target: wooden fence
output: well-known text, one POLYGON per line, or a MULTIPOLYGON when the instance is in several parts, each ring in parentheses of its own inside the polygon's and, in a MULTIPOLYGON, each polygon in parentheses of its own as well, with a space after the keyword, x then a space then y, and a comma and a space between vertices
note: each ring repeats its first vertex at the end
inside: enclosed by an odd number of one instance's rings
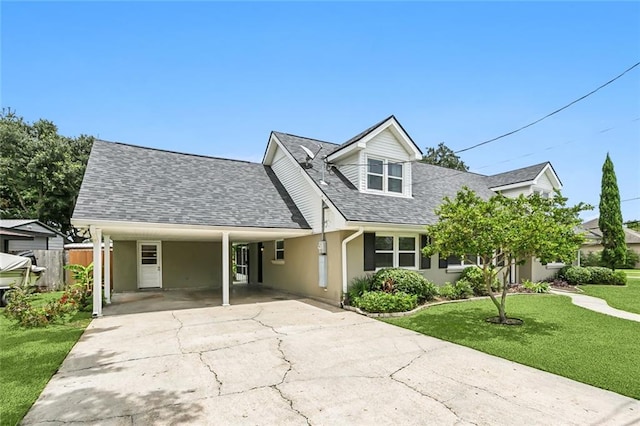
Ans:
POLYGON ((64 273, 65 255, 64 250, 33 250, 34 255, 38 266, 47 268, 36 284, 41 288, 53 291, 62 289, 64 286, 64 273))
MULTIPOLYGON (((77 264, 87 266, 93 262, 93 251, 89 249, 70 249, 66 251, 67 255, 66 264, 77 264)), ((113 285, 113 250, 110 253, 110 260, 111 264, 110 273, 110 278, 111 288, 113 285)), ((74 281, 72 275, 70 271, 66 271, 66 283, 73 283, 74 281)), ((103 263, 103 269, 104 267, 104 253, 105 252, 101 251, 101 255, 103 263)), ((104 275, 104 268, 103 273, 104 275)))

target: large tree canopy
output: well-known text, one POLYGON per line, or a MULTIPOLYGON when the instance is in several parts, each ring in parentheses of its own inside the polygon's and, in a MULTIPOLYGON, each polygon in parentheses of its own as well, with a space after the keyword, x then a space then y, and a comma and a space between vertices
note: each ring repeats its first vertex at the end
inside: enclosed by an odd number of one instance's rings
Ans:
POLYGON ((602 168, 602 175, 598 226, 602 232, 602 242, 603 248, 602 259, 605 264, 612 269, 625 265, 627 247, 626 247, 620 203, 620 195, 613 164, 608 153, 602 168))
POLYGON ((0 115, 0 218, 32 218, 37 219, 72 237, 75 241, 82 239, 71 225, 70 220, 82 180, 93 141, 92 137, 84 135, 74 138, 65 137, 58 134, 58 129, 52 122, 42 119, 30 124, 10 111, 4 109, 0 115))
POLYGON ((442 142, 435 148, 431 147, 427 147, 427 152, 420 161, 424 163, 436 165, 452 169, 463 171, 468 171, 469 168, 465 164, 455 153, 442 142))
POLYGON ((481 268, 487 291, 498 310, 500 322, 505 323, 507 319, 505 308, 508 285, 503 285, 501 301, 492 294, 491 285, 502 271, 504 283, 508 282, 509 267, 512 263, 521 264, 532 258, 538 258, 543 263, 559 261, 572 262, 584 238, 582 234, 575 232, 575 228, 580 224, 579 212, 591 207, 581 204, 571 208, 566 206, 567 199, 557 193, 555 197, 543 198, 536 194, 528 197, 509 198, 498 194, 487 200, 481 198, 468 188, 464 188, 452 199, 446 197, 442 205, 436 210, 439 220, 436 224, 426 227, 431 242, 423 249, 424 254, 429 256, 437 252, 446 257, 454 255, 465 259, 465 263, 473 264, 481 268))

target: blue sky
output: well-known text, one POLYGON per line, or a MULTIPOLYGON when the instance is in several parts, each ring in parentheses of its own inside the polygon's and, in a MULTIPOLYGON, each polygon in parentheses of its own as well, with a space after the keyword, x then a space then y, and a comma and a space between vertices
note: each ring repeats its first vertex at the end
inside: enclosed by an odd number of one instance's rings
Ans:
MULTIPOLYGON (((84 133, 110 140, 199 154, 260 161, 271 129, 340 143, 392 113, 396 116, 421 149, 443 141, 455 151, 520 127, 585 94, 640 60, 640 2, 435 3, 423 2, 280 3, 160 2, 1 2, 1 106, 10 107, 31 122, 43 117, 56 123, 61 133, 72 137, 84 133)), ((602 162, 609 151, 615 166, 622 199, 640 197, 640 66, 600 92, 549 119, 516 135, 461 154, 474 172, 492 174, 549 160, 553 163, 571 203, 582 201, 598 205, 602 162)), ((622 203, 624 220, 640 219, 640 199, 622 203)), ((598 214, 594 211, 582 215, 588 219, 598 214)))

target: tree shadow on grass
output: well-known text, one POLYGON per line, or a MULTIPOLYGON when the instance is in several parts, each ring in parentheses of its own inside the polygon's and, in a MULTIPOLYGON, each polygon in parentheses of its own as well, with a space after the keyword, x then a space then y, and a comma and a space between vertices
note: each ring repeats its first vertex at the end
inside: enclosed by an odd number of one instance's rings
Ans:
POLYGON ((495 311, 487 310, 486 308, 465 306, 465 310, 453 310, 432 315, 427 312, 393 321, 392 323, 435 337, 454 342, 468 342, 494 340, 509 342, 517 342, 524 345, 541 336, 550 336, 554 334, 553 325, 542 321, 530 315, 515 314, 510 316, 519 318, 524 321, 523 325, 504 325, 487 323, 486 319, 496 315, 495 311))
MULTIPOLYGON (((115 424, 119 418, 125 423, 158 424, 187 424, 195 422, 203 408, 200 403, 184 400, 188 392, 182 392, 159 390, 142 393, 137 393, 132 389, 130 393, 121 393, 91 388, 80 388, 71 391, 56 393, 51 392, 45 395, 33 406, 31 410, 24 418, 21 424, 25 425, 40 424, 52 424, 70 422, 83 422, 89 424, 99 424, 109 420, 115 424)), ((16 421, 20 419, 10 419, 16 421)))

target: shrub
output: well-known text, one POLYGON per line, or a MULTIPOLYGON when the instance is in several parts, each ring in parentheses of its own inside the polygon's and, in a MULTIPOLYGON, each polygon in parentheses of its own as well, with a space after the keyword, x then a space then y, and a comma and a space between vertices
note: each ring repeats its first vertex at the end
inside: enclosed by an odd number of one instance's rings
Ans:
MULTIPOLYGON (((470 284, 474 294, 478 296, 484 296, 488 294, 484 280, 481 267, 476 266, 471 266, 464 269, 460 275, 459 280, 464 280, 470 284)), ((500 287, 500 282, 496 276, 491 286, 493 291, 497 291, 500 287)))
POLYGON ((451 300, 466 299, 474 294, 472 286, 470 282, 466 280, 462 279, 456 282, 455 284, 447 283, 439 289, 440 296, 451 300))
POLYGON ((589 284, 610 284, 613 276, 613 271, 609 268, 597 266, 591 266, 584 268, 589 271, 590 275, 589 284))
POLYGON ((66 265, 65 268, 72 272, 75 283, 67 286, 66 290, 69 294, 69 297, 76 301, 79 310, 83 311, 90 310, 92 306, 93 276, 93 262, 87 266, 76 264, 66 265))
POLYGON ((629 249, 627 249, 626 258, 625 264, 620 268, 629 269, 634 269, 636 266, 640 261, 640 254, 639 254, 633 250, 629 249))
POLYGON ((437 294, 437 287, 417 272, 404 269, 394 268, 389 268, 378 271, 372 278, 371 290, 392 293, 400 292, 416 296, 419 304, 427 300, 432 300, 437 294))
POLYGON ((602 251, 596 252, 591 252, 584 254, 581 250, 580 255, 580 262, 581 266, 585 267, 592 266, 603 266, 601 257, 602 251))
POLYGON ((402 312, 408 311, 414 309, 417 305, 417 295, 411 295, 401 292, 392 293, 381 291, 369 291, 362 294, 362 295, 354 299, 354 305, 368 312, 377 313, 402 312))
POLYGON ((626 285, 627 281, 627 279, 626 274, 622 271, 618 270, 618 271, 613 272, 611 279, 610 284, 615 285, 626 285))
POLYGON ((48 302, 42 306, 37 306, 32 303, 33 291, 26 287, 19 286, 13 287, 8 297, 9 301, 5 310, 5 315, 11 319, 16 320, 18 324, 24 327, 40 327, 45 326, 51 323, 61 321, 66 314, 74 313, 77 309, 77 304, 64 293, 60 299, 48 302))
POLYGON ((347 293, 347 297, 346 304, 352 305, 354 300, 358 297, 362 296, 366 292, 371 290, 372 282, 372 275, 364 275, 366 276, 355 277, 351 282, 347 293))
POLYGON ((571 266, 569 267, 564 267, 559 271, 558 276, 559 278, 563 279, 571 284, 577 285, 578 284, 585 284, 591 282, 591 275, 589 269, 583 267, 575 266, 571 266))
POLYGON ((549 289, 549 283, 543 282, 539 282, 535 283, 528 280, 524 280, 522 284, 522 287, 534 293, 548 293, 549 289))

